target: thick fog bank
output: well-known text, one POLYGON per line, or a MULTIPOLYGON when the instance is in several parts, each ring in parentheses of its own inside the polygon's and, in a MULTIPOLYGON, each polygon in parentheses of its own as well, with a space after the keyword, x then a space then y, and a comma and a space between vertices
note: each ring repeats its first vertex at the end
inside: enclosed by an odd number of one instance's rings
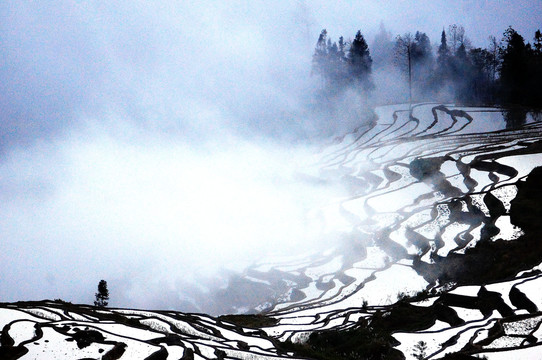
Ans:
POLYGON ((2 209, 0 219, 3 280, 0 286, 3 301, 46 298, 59 298, 80 302, 91 302, 98 279, 109 279, 112 305, 153 307, 152 299, 171 306, 183 296, 183 287, 196 284, 202 288, 226 281, 225 270, 242 271, 244 267, 267 255, 301 253, 319 246, 315 224, 311 219, 311 211, 339 194, 333 187, 303 180, 297 172, 312 160, 311 149, 304 147, 281 147, 272 142, 254 143, 224 134, 222 142, 195 150, 186 144, 168 140, 133 142, 108 136, 94 131, 85 131, 85 140, 76 133, 53 144, 43 144, 12 152, 1 166, 2 209), (177 295, 165 301, 166 293, 177 295))

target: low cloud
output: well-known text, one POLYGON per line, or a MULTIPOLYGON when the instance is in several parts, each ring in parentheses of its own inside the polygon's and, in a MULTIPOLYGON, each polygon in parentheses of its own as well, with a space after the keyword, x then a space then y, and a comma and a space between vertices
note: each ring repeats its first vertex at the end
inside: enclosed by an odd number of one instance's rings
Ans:
POLYGON ((5 279, 0 288, 4 300, 56 297, 79 302, 91 302, 94 288, 100 278, 111 280, 112 305, 153 307, 157 297, 152 295, 157 289, 176 290, 179 298, 183 295, 177 284, 204 284, 202 279, 226 278, 227 271, 242 271, 244 267, 272 253, 285 254, 303 252, 318 246, 315 230, 319 226, 311 221, 311 211, 339 194, 333 187, 303 180, 296 172, 312 160, 311 151, 306 147, 282 147, 271 141, 255 143, 224 133, 221 143, 197 148, 165 138, 132 137, 128 140, 110 136, 95 129, 75 132, 48 147, 36 146, 12 153, 9 161, 5 161, 0 171, 5 175, 0 184, 6 190, 1 215, 3 261, 2 269, 5 279))

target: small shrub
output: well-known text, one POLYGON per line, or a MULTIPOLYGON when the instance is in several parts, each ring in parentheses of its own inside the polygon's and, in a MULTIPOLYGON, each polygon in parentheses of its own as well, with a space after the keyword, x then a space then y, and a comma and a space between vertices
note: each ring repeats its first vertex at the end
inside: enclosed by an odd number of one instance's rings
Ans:
POLYGON ((414 345, 413 352, 411 355, 415 358, 419 360, 423 360, 427 355, 426 353, 427 349, 427 343, 423 341, 419 341, 418 343, 414 345))

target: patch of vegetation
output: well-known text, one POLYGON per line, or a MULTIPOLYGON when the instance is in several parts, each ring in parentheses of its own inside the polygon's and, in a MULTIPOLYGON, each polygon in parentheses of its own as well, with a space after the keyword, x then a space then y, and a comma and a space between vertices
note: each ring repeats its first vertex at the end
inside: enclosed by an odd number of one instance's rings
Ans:
POLYGON ((468 355, 460 353, 454 353, 452 354, 448 354, 444 356, 443 360, 474 360, 487 359, 486 357, 482 357, 482 358, 468 355))
POLYGON ((344 330, 330 330, 316 331, 310 335, 307 342, 303 344, 289 342, 279 343, 280 350, 294 352, 296 356, 307 357, 313 359, 332 360, 369 359, 367 360, 378 359, 404 359, 403 353, 393 348, 398 343, 388 332, 379 330, 368 325, 367 321, 362 323, 352 328, 344 330))
POLYGON ((104 343, 105 339, 102 333, 98 331, 94 330, 82 330, 78 331, 71 335, 71 338, 68 338, 67 341, 76 341, 78 348, 81 349, 85 348, 96 342, 99 343, 104 343))
POLYGON ((218 319, 225 322, 229 322, 242 327, 255 328, 259 329, 264 327, 268 327, 278 324, 278 319, 264 315, 258 314, 256 315, 225 315, 218 317, 218 319))
POLYGON ((539 245, 539 237, 529 233, 512 242, 500 240, 492 242, 486 241, 479 242, 477 246, 466 250, 464 255, 452 253, 445 257, 435 257, 435 263, 429 264, 414 258, 413 268, 429 282, 434 284, 438 279, 440 283, 454 282, 460 285, 477 285, 512 279, 519 271, 531 269, 542 261, 542 249, 539 245))
POLYGON ((416 331, 429 328, 435 323, 437 316, 433 308, 434 307, 420 307, 414 306, 405 301, 401 301, 389 311, 384 313, 378 312, 374 314, 371 323, 371 327, 379 329, 390 333, 394 331, 416 331))
POLYGON ((71 302, 63 300, 59 298, 55 299, 54 300, 55 303, 70 305, 72 304, 71 302))

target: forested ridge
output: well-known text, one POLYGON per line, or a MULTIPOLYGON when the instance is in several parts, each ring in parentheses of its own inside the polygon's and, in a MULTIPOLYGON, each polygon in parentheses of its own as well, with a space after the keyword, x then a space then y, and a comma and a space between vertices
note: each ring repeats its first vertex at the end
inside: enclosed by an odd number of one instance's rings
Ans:
POLYGON ((378 92, 377 88, 389 86, 387 83, 379 83, 374 73, 378 71, 395 71, 405 83, 405 99, 394 99, 413 102, 428 101, 453 101, 464 104, 476 104, 529 107, 538 109, 542 107, 542 38, 540 30, 536 31, 531 43, 511 27, 505 29, 501 41, 490 35, 487 47, 474 47, 462 26, 453 24, 442 30, 441 37, 434 45, 426 33, 418 31, 393 37, 382 25, 370 47, 360 30, 356 34, 353 40, 345 40, 342 35, 336 42, 329 37, 326 29, 322 30, 317 41, 312 60, 312 70, 311 74, 320 78, 320 94, 326 97, 333 97, 348 89, 354 89, 368 96, 378 92))

